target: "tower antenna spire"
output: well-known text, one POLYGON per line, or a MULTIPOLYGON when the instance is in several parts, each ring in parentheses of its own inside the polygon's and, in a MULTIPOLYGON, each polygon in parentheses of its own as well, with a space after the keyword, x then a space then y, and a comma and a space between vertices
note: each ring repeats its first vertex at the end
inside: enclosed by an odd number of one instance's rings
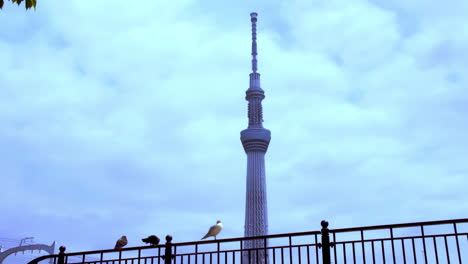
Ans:
POLYGON ((253 73, 256 73, 257 71, 257 52, 256 33, 256 32, 257 13, 253 12, 249 15, 251 16, 252 28, 252 69, 253 73))

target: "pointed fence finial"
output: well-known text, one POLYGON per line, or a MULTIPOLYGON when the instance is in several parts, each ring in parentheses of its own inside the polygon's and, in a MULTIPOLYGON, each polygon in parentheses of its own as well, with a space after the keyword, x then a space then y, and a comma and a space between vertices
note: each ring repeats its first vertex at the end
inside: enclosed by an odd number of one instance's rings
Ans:
POLYGON ((252 70, 255 74, 257 71, 257 52, 256 33, 256 27, 257 17, 257 13, 253 12, 249 15, 251 16, 252 28, 252 70))

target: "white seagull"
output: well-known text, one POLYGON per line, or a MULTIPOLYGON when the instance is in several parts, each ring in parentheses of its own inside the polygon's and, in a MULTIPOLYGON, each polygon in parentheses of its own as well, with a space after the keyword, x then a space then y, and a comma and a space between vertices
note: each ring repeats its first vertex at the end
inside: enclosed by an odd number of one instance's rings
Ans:
POLYGON ((219 234, 222 229, 223 226, 221 220, 218 220, 216 224, 216 225, 211 226, 209 230, 206 235, 202 238, 202 240, 208 237, 213 236, 215 239, 216 241, 216 236, 219 234))

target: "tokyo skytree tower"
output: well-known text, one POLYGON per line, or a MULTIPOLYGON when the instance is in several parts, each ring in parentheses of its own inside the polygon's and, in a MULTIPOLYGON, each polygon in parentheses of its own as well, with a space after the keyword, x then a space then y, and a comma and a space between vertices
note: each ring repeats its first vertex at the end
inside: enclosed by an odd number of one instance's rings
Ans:
MULTIPOLYGON (((257 71, 257 54, 256 31, 257 13, 251 13, 252 31, 252 73, 250 73, 250 85, 245 97, 248 102, 248 117, 249 121, 248 128, 240 132, 241 140, 247 156, 246 204, 245 219, 245 237, 267 235, 268 233, 268 225, 267 202, 265 170, 265 162, 264 158, 271 138, 271 132, 263 127, 262 101, 265 97, 264 92, 260 87, 260 75, 257 71)), ((258 257, 255 249, 249 252, 247 251, 243 253, 243 263, 257 263, 257 256, 259 263, 268 263, 268 258, 263 250, 258 250, 258 257)), ((244 249, 253 248, 263 248, 267 246, 263 240, 247 241, 244 242, 244 249)))

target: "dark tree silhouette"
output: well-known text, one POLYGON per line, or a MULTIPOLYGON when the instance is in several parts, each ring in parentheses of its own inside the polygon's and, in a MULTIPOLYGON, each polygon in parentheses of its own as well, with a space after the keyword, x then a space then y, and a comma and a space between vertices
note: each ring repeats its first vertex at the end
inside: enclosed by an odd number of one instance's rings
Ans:
MULTIPOLYGON (((34 7, 35 10, 36 6, 36 2, 37 0, 8 0, 19 5, 24 1, 26 9, 28 9, 34 7)), ((4 0, 0 0, 0 8, 1 10, 4 4, 4 0)))

